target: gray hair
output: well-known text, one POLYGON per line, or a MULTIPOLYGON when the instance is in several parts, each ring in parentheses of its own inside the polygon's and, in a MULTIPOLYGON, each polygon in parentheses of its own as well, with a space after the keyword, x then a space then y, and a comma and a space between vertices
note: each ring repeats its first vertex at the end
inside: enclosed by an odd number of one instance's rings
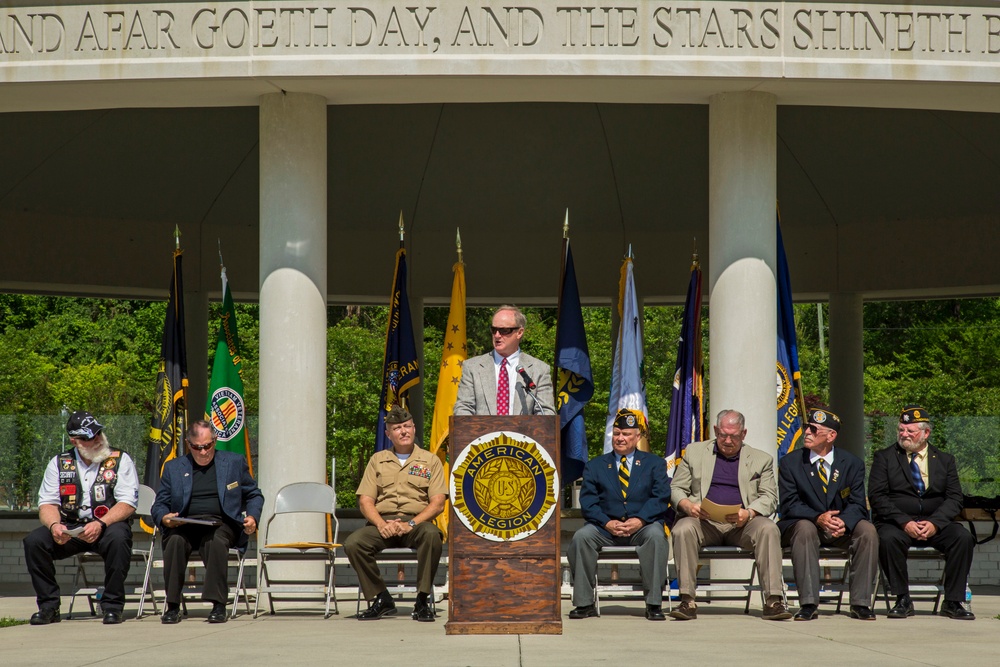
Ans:
POLYGON ((519 308, 513 305, 501 305, 494 313, 494 318, 500 311, 511 311, 514 315, 516 326, 522 329, 526 327, 526 318, 519 308))
POLYGON ((733 409, 725 409, 718 413, 717 418, 716 426, 721 427, 724 419, 728 419, 736 422, 741 430, 745 430, 745 418, 743 414, 733 409))

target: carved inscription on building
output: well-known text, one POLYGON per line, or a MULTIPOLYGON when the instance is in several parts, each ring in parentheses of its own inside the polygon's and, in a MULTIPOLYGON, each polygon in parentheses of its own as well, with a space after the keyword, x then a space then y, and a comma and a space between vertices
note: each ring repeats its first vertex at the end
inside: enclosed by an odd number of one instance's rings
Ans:
POLYGON ((785 58, 913 61, 993 60, 1000 55, 1000 5, 957 6, 760 2, 625 2, 587 5, 537 0, 533 3, 485 2, 396 3, 392 2, 184 2, 27 6, 0 9, 0 65, 23 62, 150 59, 309 56, 349 57, 452 56, 492 58, 546 57, 743 58, 785 58))

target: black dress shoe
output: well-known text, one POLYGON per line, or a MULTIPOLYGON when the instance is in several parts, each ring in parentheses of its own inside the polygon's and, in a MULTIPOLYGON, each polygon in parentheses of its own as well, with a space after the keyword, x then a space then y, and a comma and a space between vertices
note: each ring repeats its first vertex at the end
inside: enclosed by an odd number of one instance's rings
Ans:
POLYGON ((858 605, 850 605, 850 617, 856 619, 867 621, 875 621, 876 617, 873 611, 868 606, 858 605))
POLYGON ((817 604, 803 604, 795 614, 793 618, 794 621, 808 621, 816 619, 818 617, 817 604))
POLYGON ((225 605, 218 603, 213 603, 213 607, 207 619, 207 623, 213 623, 218 624, 227 622, 228 618, 225 605))
POLYGON ((887 614, 888 618, 906 618, 915 614, 913 603, 908 595, 897 596, 896 602, 892 609, 887 614))
POLYGON ((942 606, 939 612, 940 615, 949 617, 958 620, 975 620, 975 615, 970 611, 964 608, 961 602, 957 602, 945 601, 942 606))
POLYGON ((104 615, 103 620, 103 624, 107 625, 118 624, 122 623, 122 613, 119 611, 107 611, 104 615))
POLYGON ((43 608, 31 616, 29 623, 32 625, 43 625, 60 622, 60 612, 58 608, 43 608))
POLYGON ((569 612, 569 619, 581 619, 600 616, 599 615, 594 604, 577 607, 569 612))
POLYGON ((652 621, 665 621, 665 616, 660 605, 651 605, 647 604, 646 606, 645 615, 646 619, 652 621))
POLYGON ((172 609, 168 608, 163 614, 161 618, 161 624, 178 624, 181 620, 180 613, 180 609, 172 609))
POLYGON ((435 622, 435 617, 434 613, 426 599, 422 600, 418 598, 411 616, 415 620, 421 622, 435 622))
POLYGON ((374 599, 366 611, 360 613, 357 618, 362 621, 371 620, 377 620, 386 615, 395 615, 397 610, 391 596, 386 592, 382 592, 374 599))

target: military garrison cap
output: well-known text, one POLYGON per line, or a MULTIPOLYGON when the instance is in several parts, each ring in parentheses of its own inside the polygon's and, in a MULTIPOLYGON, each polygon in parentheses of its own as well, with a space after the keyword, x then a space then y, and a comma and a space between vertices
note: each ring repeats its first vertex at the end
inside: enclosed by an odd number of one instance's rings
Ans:
POLYGON ((837 415, 827 410, 816 408, 811 408, 808 412, 808 423, 823 426, 832 430, 838 432, 841 426, 841 420, 837 415))
POLYGON ((929 422, 930 420, 926 410, 917 405, 908 405, 903 407, 900 417, 900 423, 908 423, 929 422))
POLYGON ((412 415, 403 407, 397 404, 392 407, 385 417, 385 424, 397 424, 412 420, 412 415))

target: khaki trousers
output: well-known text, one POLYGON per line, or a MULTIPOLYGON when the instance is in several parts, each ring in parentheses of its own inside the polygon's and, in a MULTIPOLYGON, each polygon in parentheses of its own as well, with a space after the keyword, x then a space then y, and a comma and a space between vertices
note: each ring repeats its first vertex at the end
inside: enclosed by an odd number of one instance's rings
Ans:
POLYGON ((377 554, 387 548, 398 548, 403 547, 416 549, 417 559, 418 592, 429 594, 439 565, 443 540, 441 532, 432 522, 422 522, 405 535, 384 539, 374 525, 367 525, 351 534, 344 543, 344 548, 350 563, 357 575, 365 598, 370 601, 387 589, 375 559, 377 554))
POLYGON ((783 597, 782 560, 779 529, 771 519, 757 515, 740 529, 733 524, 726 524, 689 517, 680 518, 672 528, 673 550, 678 576, 680 594, 694 597, 696 592, 698 550, 704 546, 737 546, 753 551, 760 575, 765 597, 783 597))

